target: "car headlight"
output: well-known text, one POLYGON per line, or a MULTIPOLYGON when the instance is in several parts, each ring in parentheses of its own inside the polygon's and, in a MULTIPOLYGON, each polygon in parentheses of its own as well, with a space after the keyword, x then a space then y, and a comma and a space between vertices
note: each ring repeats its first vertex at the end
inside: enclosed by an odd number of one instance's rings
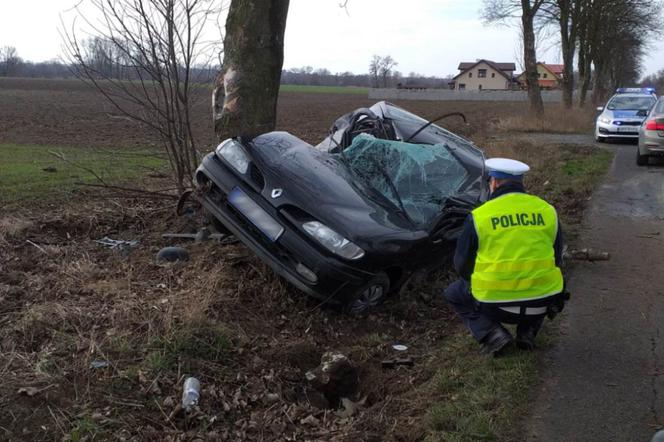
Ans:
POLYGON ((317 221, 311 221, 303 224, 302 226, 304 230, 326 248, 332 252, 344 258, 351 260, 355 260, 363 257, 365 252, 359 247, 339 234, 323 224, 317 221))
POLYGON ((216 154, 226 161, 239 172, 243 174, 247 172, 249 164, 249 158, 240 143, 232 139, 228 139, 220 144, 216 149, 216 154))
POLYGON ((607 124, 611 123, 612 119, 604 116, 600 116, 599 118, 600 122, 607 124))

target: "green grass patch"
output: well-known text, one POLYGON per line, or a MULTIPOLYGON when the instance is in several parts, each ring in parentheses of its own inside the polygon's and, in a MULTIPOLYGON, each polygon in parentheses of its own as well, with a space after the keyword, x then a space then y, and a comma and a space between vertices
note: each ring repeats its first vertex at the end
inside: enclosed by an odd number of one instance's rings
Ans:
POLYGON ((537 340, 538 352, 522 352, 513 346, 500 358, 489 358, 479 353, 479 345, 467 334, 455 335, 446 340, 440 351, 440 360, 444 361, 443 366, 439 368, 434 379, 434 386, 443 399, 431 406, 428 415, 429 433, 427 440, 436 441, 519 440, 518 430, 521 416, 527 415, 530 395, 530 389, 537 379, 538 369, 538 353, 552 345, 552 336, 556 334, 557 327, 551 327, 548 320, 537 340))
POLYGON ((342 86, 320 86, 298 85, 280 85, 280 92, 289 92, 312 93, 341 94, 368 95, 369 88, 364 87, 342 86))
POLYGON ((201 321, 176 328, 166 335, 153 338, 148 347, 150 349, 145 359, 148 368, 155 373, 171 370, 175 368, 179 360, 184 360, 185 363, 197 360, 215 363, 223 361, 232 347, 231 334, 227 328, 223 326, 210 321, 201 321))
POLYGON ((68 196, 75 188, 77 183, 99 183, 95 173, 107 183, 112 184, 127 182, 145 175, 155 169, 164 171, 167 163, 160 152, 145 150, 117 150, 86 148, 0 144, 0 203, 30 202, 68 196), (54 153, 64 158, 66 161, 56 157, 54 153))
POLYGON ((542 168, 538 171, 539 177, 539 184, 534 190, 536 194, 540 195, 556 207, 565 225, 574 225, 579 223, 588 199, 606 174, 613 159, 613 154, 606 150, 588 147, 559 146, 559 158, 547 168, 542 168))

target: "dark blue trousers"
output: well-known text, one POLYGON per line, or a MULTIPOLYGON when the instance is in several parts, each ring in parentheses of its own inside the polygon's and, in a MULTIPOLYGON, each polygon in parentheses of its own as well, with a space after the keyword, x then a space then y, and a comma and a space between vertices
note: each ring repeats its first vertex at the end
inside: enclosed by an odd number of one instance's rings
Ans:
POLYGON ((520 315, 504 311, 493 305, 479 302, 471 295, 469 288, 469 283, 463 279, 459 279, 448 286, 444 292, 444 297, 460 317, 475 339, 479 342, 490 332, 502 323, 517 324, 517 334, 528 329, 532 329, 536 333, 541 328, 545 315, 520 315))

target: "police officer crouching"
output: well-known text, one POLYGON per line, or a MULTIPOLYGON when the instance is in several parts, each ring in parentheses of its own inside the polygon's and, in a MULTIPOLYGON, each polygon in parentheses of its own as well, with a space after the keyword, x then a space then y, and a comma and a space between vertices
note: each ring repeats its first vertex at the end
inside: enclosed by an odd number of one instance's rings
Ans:
POLYGON ((485 203, 473 210, 466 220, 455 251, 454 265, 461 277, 445 290, 444 295, 487 355, 497 356, 514 339, 501 323, 517 324, 516 344, 519 348, 530 350, 534 349, 534 339, 548 313, 550 318, 563 309, 565 298, 563 276, 561 271, 563 242, 561 229, 554 207, 536 196, 527 194, 522 182, 523 175, 530 169, 527 165, 515 160, 495 158, 485 162, 489 174, 490 198, 485 203))

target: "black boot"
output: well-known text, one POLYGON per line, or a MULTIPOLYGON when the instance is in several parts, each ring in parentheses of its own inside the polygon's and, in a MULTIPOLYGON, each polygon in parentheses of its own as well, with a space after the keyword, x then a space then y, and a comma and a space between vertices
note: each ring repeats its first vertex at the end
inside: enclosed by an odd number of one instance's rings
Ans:
POLYGON ((513 339, 511 334, 502 326, 498 326, 486 335, 480 342, 483 353, 493 357, 500 356, 501 353, 505 348, 513 339))
POLYGON ((518 348, 523 350, 530 351, 534 350, 535 344, 534 346, 535 334, 533 328, 529 327, 523 330, 518 330, 517 333, 516 344, 518 348))

